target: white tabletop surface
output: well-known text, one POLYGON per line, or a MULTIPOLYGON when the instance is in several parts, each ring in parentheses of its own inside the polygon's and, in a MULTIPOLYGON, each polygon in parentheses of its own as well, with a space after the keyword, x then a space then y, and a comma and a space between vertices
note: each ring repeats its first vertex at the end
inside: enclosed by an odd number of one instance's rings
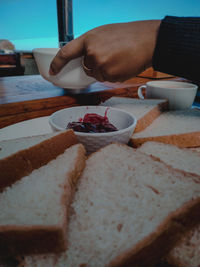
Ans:
POLYGON ((4 140, 8 140, 13 139, 24 137, 37 135, 49 133, 53 132, 48 122, 49 118, 49 116, 45 116, 47 117, 42 117, 25 121, 14 124, 1 129, 0 130, 0 141, 4 140))

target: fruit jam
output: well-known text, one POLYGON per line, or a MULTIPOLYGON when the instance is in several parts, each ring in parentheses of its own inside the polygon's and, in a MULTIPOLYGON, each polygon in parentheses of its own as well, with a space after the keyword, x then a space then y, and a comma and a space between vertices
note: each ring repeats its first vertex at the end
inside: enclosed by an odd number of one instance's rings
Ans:
POLYGON ((118 130, 114 125, 109 122, 107 115, 107 109, 104 116, 99 115, 95 113, 89 113, 85 114, 84 119, 80 118, 78 122, 69 122, 66 128, 68 129, 72 129, 77 132, 94 133, 103 133, 116 131, 118 130))

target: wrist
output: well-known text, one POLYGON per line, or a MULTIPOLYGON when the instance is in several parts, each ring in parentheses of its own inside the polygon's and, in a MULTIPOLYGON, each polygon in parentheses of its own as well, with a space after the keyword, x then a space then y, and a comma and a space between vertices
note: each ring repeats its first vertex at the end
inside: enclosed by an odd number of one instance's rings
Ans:
POLYGON ((147 22, 149 26, 149 35, 150 33, 149 39, 148 54, 147 67, 151 67, 153 62, 153 57, 156 46, 158 34, 159 32, 161 21, 162 20, 150 20, 152 21, 147 21, 147 22))

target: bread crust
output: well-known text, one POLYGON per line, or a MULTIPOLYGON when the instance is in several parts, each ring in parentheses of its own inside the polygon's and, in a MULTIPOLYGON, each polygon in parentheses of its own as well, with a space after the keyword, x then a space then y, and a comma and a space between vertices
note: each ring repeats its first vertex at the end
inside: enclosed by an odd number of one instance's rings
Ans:
POLYGON ((185 263, 179 261, 178 259, 173 257, 174 256, 167 256, 165 259, 167 263, 168 263, 174 267, 188 267, 188 266, 184 264, 185 263))
MULTIPOLYGON (((157 228, 153 233, 139 242, 135 247, 130 249, 119 255, 108 264, 108 266, 132 266, 152 266, 157 263, 159 259, 160 259, 170 251, 174 246, 178 244, 184 235, 195 226, 200 223, 200 219, 199 215, 200 209, 200 198, 196 198, 198 199, 192 200, 185 204, 180 208, 175 211, 170 213, 166 219, 157 228)), ((194 177, 195 182, 200 183, 199 176, 194 177)), ((168 169, 174 170, 173 168, 165 164, 168 169)), ((183 174, 183 177, 187 173, 183 171, 178 171, 183 174)), ((151 157, 160 162, 160 160, 152 156, 151 157)), ((125 146, 127 145, 119 144, 119 146, 125 146)), ((127 149, 133 149, 128 147, 127 147, 127 149)), ((103 150, 102 148, 97 151, 103 150)))
MULTIPOLYGON (((194 262, 191 262, 198 253, 195 252, 198 251, 198 244, 196 244, 193 241, 190 243, 191 240, 193 240, 194 233, 199 232, 199 224, 198 227, 195 227, 185 235, 183 237, 177 245, 177 252, 179 253, 176 253, 176 248, 171 250, 170 252, 164 259, 164 261, 173 266, 180 267, 188 267, 187 264, 190 263, 189 266, 193 266, 194 262), (185 250, 184 247, 189 248, 189 246, 194 253, 195 254, 191 254, 191 252, 187 254, 186 248, 185 250), (184 256, 184 255, 186 251, 187 256, 184 256), (180 256, 182 255, 183 257, 180 256)), ((147 154, 153 153, 153 156, 155 156, 158 149, 163 149, 168 148, 172 148, 172 152, 175 147, 176 147, 178 151, 186 153, 188 153, 188 157, 192 159, 194 154, 194 158, 197 157, 200 162, 200 153, 193 148, 191 149, 185 148, 181 148, 181 150, 176 146, 169 144, 165 145, 161 145, 162 144, 160 143, 155 142, 153 143, 149 143, 148 147, 148 143, 142 145, 142 150, 139 152, 145 153, 147 152, 147 154), (147 151, 145 149, 147 146, 147 151), (156 144, 160 144, 160 145, 156 146, 158 145, 156 144), (149 151, 148 149, 149 147, 150 149, 149 151), (154 151, 152 150, 157 149, 154 151)), ((193 168, 195 169, 187 170, 187 173, 197 177, 195 179, 197 182, 200 181, 200 177, 198 177, 199 173, 197 169, 193 168)), ((168 152, 168 156, 174 158, 174 154, 169 152, 171 151, 169 149, 168 152)), ((173 166, 174 169, 179 170, 178 164, 175 166, 173 166)), ((165 164, 170 164, 168 163, 164 160, 165 164)), ((160 159, 161 161, 162 159, 162 155, 160 159)), ((181 161, 184 162, 183 158, 181 161)))
POLYGON ((41 225, 35 226, 16 226, 0 226, 0 258, 4 258, 19 255, 31 255, 43 253, 48 253, 65 251, 66 249, 65 228, 64 230, 63 225, 57 226, 45 226, 41 225))
POLYGON ((72 130, 69 130, 54 136, 35 145, 31 147, 17 152, 7 157, 0 160, 0 191, 7 187, 11 185, 25 176, 29 174, 35 169, 39 168, 58 156, 58 155, 62 153, 69 147, 74 144, 78 143, 76 136, 72 130))
POLYGON ((142 131, 150 125, 156 118, 160 116, 163 111, 168 110, 168 106, 169 104, 167 100, 165 101, 167 102, 163 102, 158 104, 144 116, 140 119, 137 122, 137 124, 134 133, 136 133, 142 131))
POLYGON ((186 133, 170 135, 159 136, 140 138, 134 138, 134 135, 130 140, 130 145, 134 147, 135 148, 139 147, 144 143, 148 141, 152 141, 161 142, 163 143, 175 145, 181 148, 190 148, 199 147, 200 145, 200 132, 189 132, 191 133, 186 133))
MULTIPOLYGON (((154 266, 161 259, 172 249, 177 245, 178 245, 187 232, 196 227, 200 223, 200 219, 199 215, 200 211, 200 198, 190 201, 174 212, 170 213, 167 217, 162 223, 156 230, 155 232, 150 235, 139 242, 136 247, 125 252, 119 255, 108 263, 107 267, 139 267, 154 266)), ((150 157, 156 161, 161 162, 168 168, 177 172, 182 173, 183 177, 186 173, 185 171, 173 168, 162 161, 157 157, 150 155, 150 157)), ((191 173, 196 183, 200 183, 200 176, 196 174, 191 173)), ((97 153, 104 148, 102 148, 93 153, 97 153)), ((126 145, 122 144, 117 145, 126 147, 126 145)), ((183 267, 185 266, 177 265, 179 267, 183 267)), ((117 144, 114 141, 113 144, 117 144)), ((89 155, 90 158, 93 155, 89 155)), ((140 152, 142 154, 146 153, 140 152)))
POLYGON ((200 197, 187 203, 180 208, 176 211, 169 214, 162 224, 158 227, 154 233, 140 241, 135 248, 125 252, 114 259, 108 264, 108 267, 126 267, 149 266, 157 263, 159 259, 163 258, 170 250, 180 242, 180 240, 187 232, 200 223, 200 219, 199 215, 200 209, 200 197))
POLYGON ((73 170, 66 175, 69 177, 62 186, 64 191, 61 197, 60 202, 62 206, 63 221, 58 225, 47 226, 41 225, 19 226, 15 225, 11 225, 0 226, 0 258, 11 257, 19 255, 32 255, 36 254, 57 253, 64 252, 67 248, 67 226, 69 215, 69 210, 75 191, 78 180, 85 166, 86 153, 83 145, 79 145, 78 152, 78 156, 73 170))
POLYGON ((70 207, 73 200, 78 182, 85 167, 86 161, 86 153, 85 149, 83 145, 81 145, 79 146, 78 157, 76 161, 77 162, 74 169, 68 174, 70 178, 71 179, 67 179, 65 184, 64 185, 65 191, 63 195, 61 197, 60 202, 63 207, 63 211, 62 211, 64 215, 63 218, 64 218, 63 227, 63 235, 66 237, 65 240, 66 245, 64 250, 68 249, 67 248, 68 240, 68 222, 70 215, 70 207))

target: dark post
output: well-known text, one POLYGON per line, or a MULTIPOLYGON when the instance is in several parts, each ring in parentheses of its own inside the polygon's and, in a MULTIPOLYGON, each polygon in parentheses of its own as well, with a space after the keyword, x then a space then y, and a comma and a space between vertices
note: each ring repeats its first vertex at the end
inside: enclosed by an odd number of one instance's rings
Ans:
POLYGON ((73 15, 72 4, 72 0, 57 0, 57 11, 58 25, 59 43, 60 48, 73 39, 74 39, 73 30, 73 15))

